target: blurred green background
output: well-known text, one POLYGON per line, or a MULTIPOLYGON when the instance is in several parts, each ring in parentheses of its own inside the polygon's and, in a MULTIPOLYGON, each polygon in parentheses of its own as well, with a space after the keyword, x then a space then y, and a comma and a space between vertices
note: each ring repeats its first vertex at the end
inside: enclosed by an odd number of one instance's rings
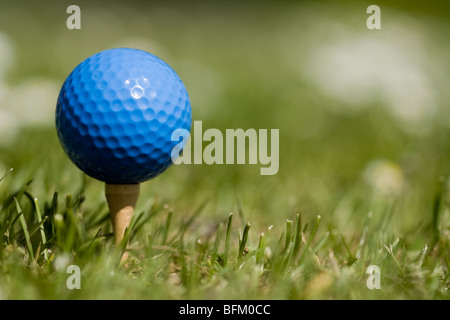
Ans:
POLYGON ((86 177, 68 160, 58 142, 54 127, 54 110, 60 86, 74 67, 88 56, 108 48, 126 46, 148 51, 162 58, 180 75, 190 95, 194 120, 203 120, 203 128, 280 129, 280 165, 278 174, 264 177, 259 174, 260 165, 190 165, 174 166, 155 180, 144 183, 138 206, 145 207, 156 197, 174 207, 177 215, 189 214, 204 201, 208 201, 197 232, 203 235, 231 212, 239 209, 257 231, 272 225, 278 231, 284 228, 286 219, 301 211, 308 217, 322 216, 326 229, 336 228, 355 242, 369 211, 384 230, 410 235, 411 242, 420 250, 429 234, 436 225, 447 234, 450 226, 447 209, 434 221, 433 205, 439 185, 444 189, 444 203, 450 201, 450 110, 449 106, 450 50, 450 5, 444 1, 376 1, 381 8, 381 30, 368 30, 366 9, 373 1, 256 1, 252 2, 222 1, 149 3, 142 1, 75 2, 61 1, 34 2, 1 0, 0 12, 0 176, 10 168, 15 170, 0 185, 0 194, 7 195, 31 179, 30 190, 36 197, 49 200, 56 189, 60 194, 75 193, 87 178, 86 212, 104 202, 102 183, 86 177), (68 30, 66 9, 72 3, 81 7, 81 30, 68 30), (386 218, 386 211, 394 213, 386 218))

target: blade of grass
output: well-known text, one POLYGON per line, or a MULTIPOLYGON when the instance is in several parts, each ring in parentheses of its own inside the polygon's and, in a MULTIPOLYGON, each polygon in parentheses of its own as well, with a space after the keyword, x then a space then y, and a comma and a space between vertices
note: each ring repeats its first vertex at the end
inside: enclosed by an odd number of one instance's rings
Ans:
POLYGON ((225 241, 225 249, 223 261, 223 266, 226 266, 228 261, 229 249, 230 238, 231 230, 231 226, 233 218, 233 214, 232 211, 229 215, 225 241))
POLYGON ((448 277, 449 279, 450 273, 450 262, 448 254, 447 254, 445 258, 445 262, 447 269, 447 273, 444 279, 444 283, 447 282, 448 277))
POLYGON ((256 263, 259 264, 263 263, 263 260, 265 256, 266 250, 267 245, 266 240, 270 231, 273 227, 273 225, 272 225, 267 228, 267 232, 261 232, 256 255, 256 263))
POLYGON ((347 266, 351 266, 352 264, 358 260, 352 253, 350 249, 345 240, 344 236, 341 234, 340 233, 340 237, 345 249, 346 249, 348 256, 347 266))
MULTIPOLYGON (((46 216, 45 215, 44 219, 39 219, 39 221, 38 225, 34 227, 30 233, 30 237, 32 237, 38 230, 42 230, 42 227, 45 221, 47 221, 48 217, 46 216)), ((45 244, 44 242, 43 244, 45 244)), ((41 237, 42 239, 42 236, 41 237)))
POLYGON ((137 234, 140 228, 142 228, 144 224, 143 221, 147 220, 149 218, 148 215, 145 214, 145 212, 139 212, 139 213, 134 215, 133 217, 136 218, 133 220, 133 224, 130 223, 130 227, 129 242, 131 242, 137 234))
POLYGON ((262 259, 264 255, 265 245, 265 233, 263 232, 261 232, 259 240, 257 252, 256 257, 256 264, 260 264, 262 259))
MULTIPOLYGON (((190 226, 201 213, 206 206, 209 201, 209 198, 203 201, 189 218, 187 221, 184 221, 183 219, 179 232, 180 232, 184 233, 190 226)), ((179 238, 178 235, 176 235, 171 238, 171 239, 166 242, 170 243, 173 243, 179 238)))
POLYGON ((242 209, 242 204, 241 199, 239 196, 237 199, 238 212, 239 218, 241 222, 241 226, 245 228, 246 221, 245 220, 244 213, 242 209))
POLYGON ((299 260, 299 265, 302 262, 305 256, 305 251, 310 250, 310 246, 315 236, 319 226, 321 220, 321 216, 319 215, 318 215, 312 231, 307 240, 305 248, 302 253, 299 260))
POLYGON ((186 222, 186 223, 183 224, 183 228, 186 229, 190 226, 201 213, 206 206, 209 201, 209 198, 207 198, 201 203, 195 211, 186 222))
POLYGON ((366 219, 359 243, 358 248, 358 249, 355 256, 359 259, 360 258, 363 251, 369 229, 369 226, 373 215, 372 211, 370 211, 366 219))
POLYGON ((65 241, 66 225, 64 221, 64 217, 61 213, 57 213, 53 215, 53 220, 52 227, 53 225, 55 231, 54 234, 55 239, 54 239, 58 247, 59 247, 63 250, 66 250, 67 246, 65 241))
POLYGON ((160 212, 163 206, 158 206, 152 205, 152 206, 148 212, 143 212, 141 215, 142 218, 138 221, 136 222, 135 227, 135 233, 139 230, 153 218, 160 212))
POLYGON ((39 257, 41 248, 42 242, 39 242, 38 247, 36 251, 35 257, 33 261, 35 263, 37 263, 37 261, 39 257))
POLYGON ((330 232, 326 232, 326 234, 317 242, 316 246, 312 249, 312 253, 315 254, 319 251, 328 239, 330 235, 330 232))
POLYGON ((284 251, 287 251, 291 241, 292 241, 291 237, 293 236, 291 235, 292 229, 292 220, 287 219, 286 224, 286 235, 284 251))
MULTIPOLYGON (((59 192, 55 191, 52 200, 51 205, 49 209, 49 214, 51 218, 51 219, 55 220, 55 215, 57 214, 58 208, 58 193, 59 192)), ((55 235, 56 235, 56 224, 54 223, 51 224, 52 230, 52 234, 55 235)))
POLYGON ((433 205, 432 220, 432 227, 434 239, 435 242, 437 242, 440 236, 439 228, 438 226, 439 218, 443 195, 445 178, 444 177, 440 177, 438 181, 438 184, 434 201, 433 205))
POLYGON ((398 239, 393 243, 395 244, 391 244, 388 248, 386 245, 384 247, 385 249, 390 255, 393 259, 402 276, 403 277, 407 276, 406 275, 405 271, 403 269, 395 256, 393 252, 393 249, 399 241, 399 239, 398 239))
POLYGON ((77 233, 79 234, 78 230, 79 224, 75 216, 74 216, 72 196, 70 194, 66 196, 66 213, 65 217, 66 217, 65 221, 66 225, 66 230, 68 230, 67 235, 66 233, 65 250, 68 252, 73 248, 77 237, 77 233))
POLYGON ((318 215, 312 231, 309 237, 308 238, 306 246, 309 247, 314 239, 317 232, 318 228, 320 224, 321 219, 322 219, 320 215, 318 215))
POLYGON ((30 256, 31 260, 34 260, 34 254, 32 245, 29 231, 21 208, 16 198, 14 198, 16 205, 17 212, 19 213, 19 219, 21 223, 22 227, 24 233, 28 251, 30 256))
POLYGON ((173 213, 172 210, 169 210, 165 225, 163 234, 162 245, 166 245, 171 221, 173 213))
MULTIPOLYGON (((220 240, 222 236, 223 228, 223 223, 220 223, 217 229, 216 234, 215 240, 211 256, 211 268, 214 268, 218 255, 219 246, 220 244, 220 240)), ((213 273, 211 272, 210 272, 211 274, 213 273)))
POLYGON ((223 227, 223 223, 220 223, 217 229, 216 234, 215 240, 212 252, 216 254, 218 254, 219 247, 220 243, 220 239, 222 235, 223 227))
MULTIPOLYGON (((47 220, 48 216, 45 217, 45 219, 42 219, 41 213, 39 205, 38 200, 37 198, 34 198, 34 201, 36 213, 38 219, 40 232, 41 236, 42 243, 45 247, 46 243, 46 236, 45 231, 43 225, 43 223, 47 220)), ((45 261, 48 261, 48 250, 46 249, 44 249, 43 254, 44 252, 44 257, 45 261)))
POLYGON ((8 172, 3 175, 0 179, 0 182, 6 177, 13 171, 13 168, 10 168, 8 172))
POLYGON ((90 241, 86 242, 79 247, 77 251, 82 252, 88 254, 92 254, 93 251, 95 247, 102 239, 106 237, 105 235, 100 235, 102 228, 100 228, 95 235, 90 241))
POLYGON ((244 228, 242 238, 240 241, 238 257, 238 260, 241 260, 244 254, 248 237, 249 230, 251 226, 249 222, 247 222, 244 228))
POLYGON ((301 219, 301 215, 302 214, 298 213, 296 215, 296 225, 294 237, 293 257, 295 259, 298 255, 299 250, 301 245, 302 236, 301 227, 302 223, 301 219))

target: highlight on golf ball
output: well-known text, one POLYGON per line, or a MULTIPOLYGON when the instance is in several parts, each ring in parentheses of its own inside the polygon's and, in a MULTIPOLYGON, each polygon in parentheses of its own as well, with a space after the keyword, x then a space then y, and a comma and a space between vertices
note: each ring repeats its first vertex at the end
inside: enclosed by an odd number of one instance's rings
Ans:
POLYGON ((66 79, 62 87, 57 101, 56 114, 56 126, 59 139, 69 158, 87 175, 110 184, 136 184, 156 177, 172 164, 171 150, 180 142, 171 140, 172 132, 177 129, 191 130, 191 108, 188 94, 182 80, 169 65, 159 58, 145 51, 128 48, 116 48, 103 51, 88 58, 79 64, 66 79))

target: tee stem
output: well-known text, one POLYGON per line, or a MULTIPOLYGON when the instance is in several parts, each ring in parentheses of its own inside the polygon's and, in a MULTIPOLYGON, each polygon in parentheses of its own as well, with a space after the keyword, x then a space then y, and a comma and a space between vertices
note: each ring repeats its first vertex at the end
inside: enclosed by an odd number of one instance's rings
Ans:
MULTIPOLYGON (((139 194, 140 190, 140 184, 105 184, 105 193, 108 206, 110 211, 110 215, 113 228, 114 239, 114 243, 117 248, 120 245, 124 237, 125 231, 130 225, 130 223, 139 194)), ((121 258, 121 263, 128 259, 128 255, 126 250, 121 258)))

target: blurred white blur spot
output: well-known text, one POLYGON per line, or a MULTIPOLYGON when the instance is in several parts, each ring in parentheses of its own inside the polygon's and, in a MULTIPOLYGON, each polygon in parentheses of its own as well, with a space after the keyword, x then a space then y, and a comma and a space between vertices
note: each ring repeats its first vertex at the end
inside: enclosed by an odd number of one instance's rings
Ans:
POLYGON ((399 120, 406 130, 413 131, 419 129, 411 125, 421 125, 431 118, 437 111, 437 99, 435 71, 437 67, 435 53, 428 45, 427 40, 428 34, 411 20, 399 15, 390 17, 389 32, 382 31, 368 32, 350 25, 340 25, 339 29, 330 24, 330 28, 326 28, 327 21, 319 21, 325 24, 318 32, 322 33, 325 28, 328 32, 327 40, 313 43, 312 48, 304 62, 301 72, 324 93, 329 95, 343 105, 335 108, 347 107, 347 111, 354 111, 368 107, 374 103, 381 103, 395 119, 399 120))
POLYGON ((7 145, 12 143, 16 134, 18 133, 21 127, 50 126, 54 120, 54 112, 59 89, 59 85, 54 81, 44 78, 32 78, 26 79, 16 85, 12 86, 6 83, 4 76, 13 63, 14 51, 13 47, 7 36, 0 32, 0 145, 7 145))
POLYGON ((271 260, 272 255, 272 251, 270 247, 266 247, 264 251, 265 258, 269 260, 270 258, 271 260))
POLYGON ((404 177, 402 170, 396 163, 386 160, 378 159, 370 162, 366 167, 364 171, 364 179, 375 191, 385 195, 397 195, 402 192, 405 184, 404 177))
POLYGON ((7 145, 12 142, 14 137, 18 131, 18 121, 15 116, 8 107, 8 94, 10 89, 6 86, 0 81, 0 145, 7 145))
POLYGON ((54 261, 54 266, 57 271, 65 271, 66 269, 69 265, 71 261, 71 259, 69 255, 65 254, 61 254, 57 256, 54 261))
POLYGON ((0 145, 7 145, 12 142, 15 136, 18 131, 18 121, 15 116, 11 113, 5 110, 0 109, 0 145))
POLYGON ((43 78, 30 78, 20 83, 16 86, 11 88, 7 94, 6 110, 20 119, 19 126, 47 126, 53 123, 54 119, 55 106, 59 91, 59 86, 56 82, 43 78))
POLYGON ((5 74, 8 70, 13 62, 13 58, 14 56, 13 51, 13 47, 10 41, 6 35, 0 32, 0 81, 3 79, 5 74))
POLYGON ((7 105, 7 99, 9 88, 5 85, 4 80, 5 75, 8 70, 13 62, 13 48, 11 43, 7 36, 0 31, 0 145, 3 145, 10 141, 13 138, 17 131, 17 122, 14 115, 8 110, 7 105))

